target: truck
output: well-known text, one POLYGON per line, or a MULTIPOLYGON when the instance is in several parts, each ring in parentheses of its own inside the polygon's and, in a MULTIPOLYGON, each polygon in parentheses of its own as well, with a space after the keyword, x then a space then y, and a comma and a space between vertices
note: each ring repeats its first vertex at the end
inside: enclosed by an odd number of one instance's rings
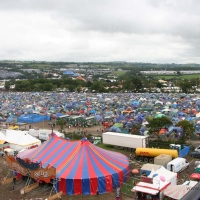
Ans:
POLYGON ((141 147, 145 148, 148 147, 149 143, 149 139, 148 136, 143 136, 127 134, 112 132, 106 132, 102 135, 104 145, 105 144, 114 145, 115 148, 121 148, 127 151, 135 151, 136 148, 141 147))
MULTIPOLYGON (((52 130, 44 129, 39 129, 37 130, 33 129, 29 129, 29 134, 41 140, 48 140, 52 132, 52 130)), ((54 131, 55 134, 59 137, 64 138, 64 134, 57 131, 54 131)))
POLYGON ((153 163, 154 161, 154 157, 156 157, 160 155, 161 154, 171 155, 173 159, 174 158, 176 158, 180 155, 178 155, 178 151, 173 149, 167 149, 151 148, 136 148, 135 155, 135 159, 136 159, 142 162, 146 162, 153 163))
POLYGON ((177 158, 171 161, 167 164, 167 170, 171 171, 175 173, 181 172, 182 171, 189 167, 189 162, 184 158, 177 158))

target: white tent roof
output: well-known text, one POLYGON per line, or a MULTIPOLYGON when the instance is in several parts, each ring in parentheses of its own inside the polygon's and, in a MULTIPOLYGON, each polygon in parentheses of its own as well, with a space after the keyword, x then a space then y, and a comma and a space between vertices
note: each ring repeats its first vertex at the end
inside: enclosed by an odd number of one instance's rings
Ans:
POLYGON ((155 175, 154 174, 159 174, 153 178, 153 181, 160 181, 160 176, 164 176, 165 177, 165 181, 167 182, 171 182, 174 178, 175 180, 177 176, 177 173, 172 172, 168 170, 162 166, 162 168, 161 166, 158 170, 154 171, 154 173, 153 172, 147 177, 151 178, 155 175))
POLYGON ((12 144, 16 144, 18 145, 25 146, 36 145, 41 144, 41 141, 28 134, 28 131, 11 130, 6 130, 6 141, 12 144))
POLYGON ((5 134, 0 131, 0 140, 2 140, 6 141, 6 137, 5 134))

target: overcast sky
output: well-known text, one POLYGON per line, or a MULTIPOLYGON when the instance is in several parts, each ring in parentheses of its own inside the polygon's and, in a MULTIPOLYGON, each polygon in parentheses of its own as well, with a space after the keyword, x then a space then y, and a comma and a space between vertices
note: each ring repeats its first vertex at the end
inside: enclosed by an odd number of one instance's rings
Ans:
POLYGON ((164 63, 200 63, 200 0, 0 0, 0 60, 24 60, 80 62, 99 62, 116 61, 139 62, 164 63))

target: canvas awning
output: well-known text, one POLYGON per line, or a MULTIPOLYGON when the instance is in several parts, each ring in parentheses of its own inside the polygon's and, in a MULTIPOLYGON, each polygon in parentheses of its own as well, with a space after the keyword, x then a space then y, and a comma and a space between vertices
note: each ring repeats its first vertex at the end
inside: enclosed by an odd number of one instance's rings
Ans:
POLYGON ((168 186, 164 191, 164 195, 165 195, 173 199, 179 200, 189 192, 192 187, 187 185, 178 185, 174 186, 168 186))
POLYGON ((159 192, 163 190, 170 185, 170 182, 166 181, 167 182, 159 181, 153 181, 153 184, 145 182, 141 182, 137 183, 138 184, 134 187, 133 187, 131 191, 135 192, 134 191, 142 192, 148 194, 155 195, 159 193, 159 192))
POLYGON ((134 191, 141 192, 153 195, 157 195, 159 191, 159 190, 147 188, 142 187, 138 186, 134 186, 136 187, 133 187, 131 191, 134 192, 134 191))

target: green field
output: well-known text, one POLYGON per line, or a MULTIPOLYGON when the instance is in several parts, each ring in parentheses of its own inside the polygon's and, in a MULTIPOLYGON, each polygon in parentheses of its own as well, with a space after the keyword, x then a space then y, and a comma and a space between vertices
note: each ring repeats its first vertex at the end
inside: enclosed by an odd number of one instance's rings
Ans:
POLYGON ((35 68, 42 69, 48 67, 54 67, 55 69, 55 66, 54 65, 44 64, 32 64, 27 66, 30 68, 35 68))
POLYGON ((113 71, 113 74, 119 77, 119 76, 123 75, 128 71, 124 70, 122 71, 113 71))
POLYGON ((192 74, 188 75, 153 75, 154 78, 161 79, 166 79, 164 80, 171 79, 195 79, 200 78, 200 74, 192 74))

